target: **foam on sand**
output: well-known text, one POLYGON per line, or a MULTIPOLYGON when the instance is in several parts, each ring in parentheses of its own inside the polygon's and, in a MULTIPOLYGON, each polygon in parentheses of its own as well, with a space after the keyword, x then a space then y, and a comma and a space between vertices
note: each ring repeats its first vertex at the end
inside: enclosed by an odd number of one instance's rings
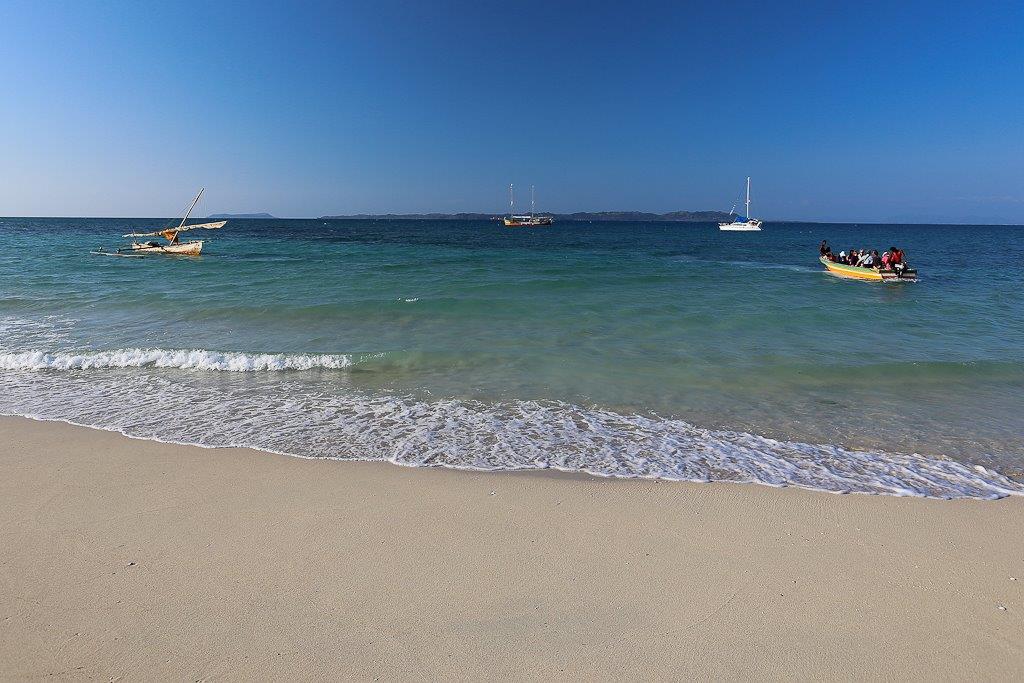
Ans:
POLYGON ((27 352, 0 355, 0 413, 69 421, 149 439, 213 447, 240 446, 311 458, 382 460, 409 466, 432 466, 484 470, 554 469, 617 477, 642 477, 705 482, 728 481, 802 487, 827 491, 947 498, 994 498, 1024 493, 1024 486, 992 470, 936 456, 850 449, 832 445, 777 440, 739 431, 703 429, 682 420, 624 413, 556 401, 507 401, 491 403, 453 399, 428 400, 404 395, 362 392, 333 387, 297 372, 270 383, 254 383, 251 372, 347 367, 350 356, 300 356, 130 349, 82 354, 27 352), (177 372, 173 369, 229 371, 216 380, 207 372, 177 372), (174 368, 158 373, 150 368, 174 368))

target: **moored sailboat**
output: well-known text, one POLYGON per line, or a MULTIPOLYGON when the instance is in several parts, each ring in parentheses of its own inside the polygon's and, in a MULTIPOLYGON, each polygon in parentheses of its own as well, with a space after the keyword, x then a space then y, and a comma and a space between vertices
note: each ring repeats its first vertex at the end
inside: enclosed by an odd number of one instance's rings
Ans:
POLYGON ((503 222, 506 227, 529 227, 544 226, 553 224, 553 217, 544 215, 538 217, 535 213, 535 207, 534 186, 531 185, 531 213, 528 215, 516 215, 514 212, 514 190, 511 183, 509 187, 510 195, 510 211, 509 216, 503 218, 503 222))
POLYGON ((141 242, 133 241, 129 250, 142 254, 148 253, 197 256, 201 254, 203 246, 205 240, 194 240, 183 242, 179 241, 179 233, 199 229, 211 230, 223 227, 228 221, 222 221, 188 225, 184 225, 202 195, 205 188, 201 188, 178 227, 151 232, 141 233, 135 232, 122 235, 127 238, 148 237, 162 237, 167 241, 165 245, 156 241, 141 242))
POLYGON ((762 221, 754 218, 750 218, 750 177, 746 177, 746 187, 745 216, 738 216, 729 223, 719 223, 720 230, 725 231, 761 231, 762 221))

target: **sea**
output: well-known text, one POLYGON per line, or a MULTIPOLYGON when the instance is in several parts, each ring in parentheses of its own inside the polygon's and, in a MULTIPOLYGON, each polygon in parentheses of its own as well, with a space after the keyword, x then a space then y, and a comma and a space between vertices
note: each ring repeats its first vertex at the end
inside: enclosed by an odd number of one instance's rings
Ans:
POLYGON ((139 438, 212 447, 242 446, 307 458, 386 461, 405 466, 492 470, 559 470, 603 476, 793 486, 833 492, 992 499, 1024 491, 1024 228, 1009 226, 881 225, 766 223, 761 233, 721 233, 714 224, 562 222, 549 227, 510 229, 492 221, 372 220, 233 220, 209 237, 201 257, 114 258, 89 253, 123 245, 122 233, 165 227, 166 219, 1 218, 0 223, 0 413, 86 425, 139 438), (829 276, 817 260, 821 239, 839 249, 901 247, 920 275, 917 283, 867 283, 829 276))

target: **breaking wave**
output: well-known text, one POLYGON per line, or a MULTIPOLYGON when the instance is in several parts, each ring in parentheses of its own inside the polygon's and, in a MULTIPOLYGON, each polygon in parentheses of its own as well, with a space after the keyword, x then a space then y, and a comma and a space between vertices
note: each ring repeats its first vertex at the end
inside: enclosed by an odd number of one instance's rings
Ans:
POLYGON ((298 371, 318 369, 340 369, 350 367, 354 361, 351 355, 326 354, 322 355, 255 354, 201 350, 178 350, 133 348, 90 352, 57 352, 29 351, 9 353, 0 353, 0 370, 55 370, 129 368, 142 368, 146 367, 235 372, 298 371))

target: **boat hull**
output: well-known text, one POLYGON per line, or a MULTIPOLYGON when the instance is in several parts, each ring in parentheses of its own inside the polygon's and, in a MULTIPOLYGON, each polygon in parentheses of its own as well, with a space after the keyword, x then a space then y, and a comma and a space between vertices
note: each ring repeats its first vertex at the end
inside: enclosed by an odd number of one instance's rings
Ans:
POLYGON ((135 252, 143 254, 160 254, 183 255, 197 256, 201 254, 204 241, 200 240, 176 244, 157 245, 142 243, 133 243, 130 248, 135 252))
POLYGON ((722 231, 761 231, 760 223, 756 224, 746 223, 734 223, 730 224, 719 224, 719 229, 722 231))
POLYGON ((832 262, 823 256, 818 258, 831 274, 841 277, 869 281, 885 282, 896 281, 916 281, 916 270, 905 270, 902 277, 896 271, 887 269, 883 270, 854 266, 832 262))
POLYGON ((547 226, 552 225, 553 219, 549 217, 537 217, 521 219, 515 218, 511 219, 506 217, 502 220, 506 227, 530 227, 547 226))

